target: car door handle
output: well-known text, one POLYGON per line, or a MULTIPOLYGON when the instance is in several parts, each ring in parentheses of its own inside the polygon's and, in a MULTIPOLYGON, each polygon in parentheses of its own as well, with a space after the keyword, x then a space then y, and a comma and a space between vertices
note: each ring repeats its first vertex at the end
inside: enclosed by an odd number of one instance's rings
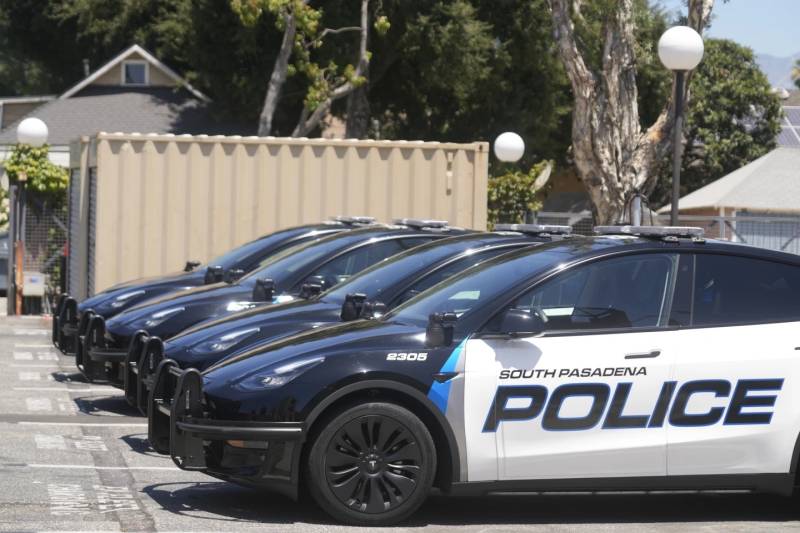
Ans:
POLYGON ((625 355, 625 359, 636 359, 653 358, 657 357, 661 354, 661 350, 655 349, 648 352, 640 353, 633 353, 625 355))

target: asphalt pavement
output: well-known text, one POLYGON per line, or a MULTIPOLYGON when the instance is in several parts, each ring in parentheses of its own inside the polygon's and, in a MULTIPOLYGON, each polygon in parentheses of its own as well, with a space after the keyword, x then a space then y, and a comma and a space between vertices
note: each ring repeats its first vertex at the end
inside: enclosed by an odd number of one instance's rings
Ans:
MULTIPOLYGON (((224 531, 292 532, 345 531, 349 529, 335 524, 310 502, 296 503, 284 497, 231 485, 197 473, 184 472, 175 467, 169 458, 155 454, 146 442, 146 420, 126 404, 119 390, 105 385, 86 383, 74 367, 74 360, 57 352, 50 344, 48 319, 0 317, 0 527, 0 531, 224 531)), ((800 530, 800 500, 768 496, 731 494, 577 495, 514 495, 456 498, 434 495, 406 526, 382 531, 490 532, 549 531, 749 531, 800 530)))

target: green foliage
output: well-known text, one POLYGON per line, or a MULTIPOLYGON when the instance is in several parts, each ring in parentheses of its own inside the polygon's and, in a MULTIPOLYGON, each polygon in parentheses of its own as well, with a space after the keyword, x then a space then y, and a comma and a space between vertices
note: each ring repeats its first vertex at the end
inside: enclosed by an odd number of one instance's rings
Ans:
MULTIPOLYGON (((36 198, 54 205, 61 205, 65 200, 65 195, 68 184, 68 170, 49 161, 48 156, 49 149, 47 145, 37 148, 27 145, 17 144, 11 154, 3 163, 10 186, 18 182, 21 172, 27 175, 26 190, 36 198)), ((9 220, 9 206, 7 193, 0 188, 0 228, 5 227, 9 220)))
POLYGON ((37 148, 28 145, 17 144, 11 154, 4 162, 5 171, 10 184, 16 184, 23 172, 27 175, 26 190, 30 193, 44 200, 58 201, 63 199, 68 183, 68 170, 49 161, 48 156, 49 149, 47 145, 37 148))
POLYGON ((547 161, 541 161, 531 167, 527 173, 509 167, 504 173, 489 179, 488 196, 488 221, 491 228, 498 223, 523 223, 527 212, 538 209, 540 203, 537 199, 538 191, 535 187, 536 178, 553 162, 547 161))
MULTIPOLYGON (((775 148, 775 139, 780 129, 781 109, 779 100, 772 92, 769 82, 756 63, 752 50, 729 40, 706 38, 704 58, 692 76, 690 83, 691 101, 686 115, 685 142, 681 181, 681 195, 689 193, 735 170, 775 148)), ((671 186, 671 158, 667 158, 662 179, 652 198, 654 204, 668 203, 671 186)))
POLYGON ((800 59, 798 59, 795 64, 792 71, 792 78, 797 88, 800 89, 800 59))

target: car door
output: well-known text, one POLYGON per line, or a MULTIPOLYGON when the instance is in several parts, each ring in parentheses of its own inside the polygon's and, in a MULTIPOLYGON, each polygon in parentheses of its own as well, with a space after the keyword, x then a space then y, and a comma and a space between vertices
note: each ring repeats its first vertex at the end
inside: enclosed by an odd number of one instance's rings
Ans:
POLYGON ((784 473, 789 471, 793 451, 800 427, 800 411, 796 407, 800 398, 796 391, 800 376, 800 266, 743 256, 702 253, 695 256, 694 278, 690 328, 679 332, 672 379, 677 385, 668 420, 667 439, 668 473, 674 475, 784 473))
POLYGON ((644 253, 594 261, 568 270, 522 294, 465 344, 465 422, 469 480, 542 479, 666 475, 666 433, 663 423, 662 386, 668 381, 672 354, 672 332, 666 329, 678 262, 678 254, 644 253), (504 317, 511 313, 537 315, 546 321, 541 335, 518 338, 509 337, 503 329, 504 317))

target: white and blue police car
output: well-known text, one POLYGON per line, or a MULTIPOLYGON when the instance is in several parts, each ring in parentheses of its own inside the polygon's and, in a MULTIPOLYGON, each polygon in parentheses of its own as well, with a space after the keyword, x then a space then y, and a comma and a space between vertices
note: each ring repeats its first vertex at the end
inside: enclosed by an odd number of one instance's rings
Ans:
POLYGON ((310 330, 232 357, 206 370, 176 370, 151 393, 150 438, 168 438, 173 460, 184 469, 201 470, 215 477, 296 496, 304 486, 320 506, 337 519, 351 524, 382 525, 405 520, 425 499, 433 485, 450 494, 505 491, 742 490, 790 494, 796 485, 800 416, 796 383, 800 378, 800 258, 789 254, 705 239, 698 228, 598 227, 599 236, 548 243, 504 254, 443 281, 381 317, 310 330))

